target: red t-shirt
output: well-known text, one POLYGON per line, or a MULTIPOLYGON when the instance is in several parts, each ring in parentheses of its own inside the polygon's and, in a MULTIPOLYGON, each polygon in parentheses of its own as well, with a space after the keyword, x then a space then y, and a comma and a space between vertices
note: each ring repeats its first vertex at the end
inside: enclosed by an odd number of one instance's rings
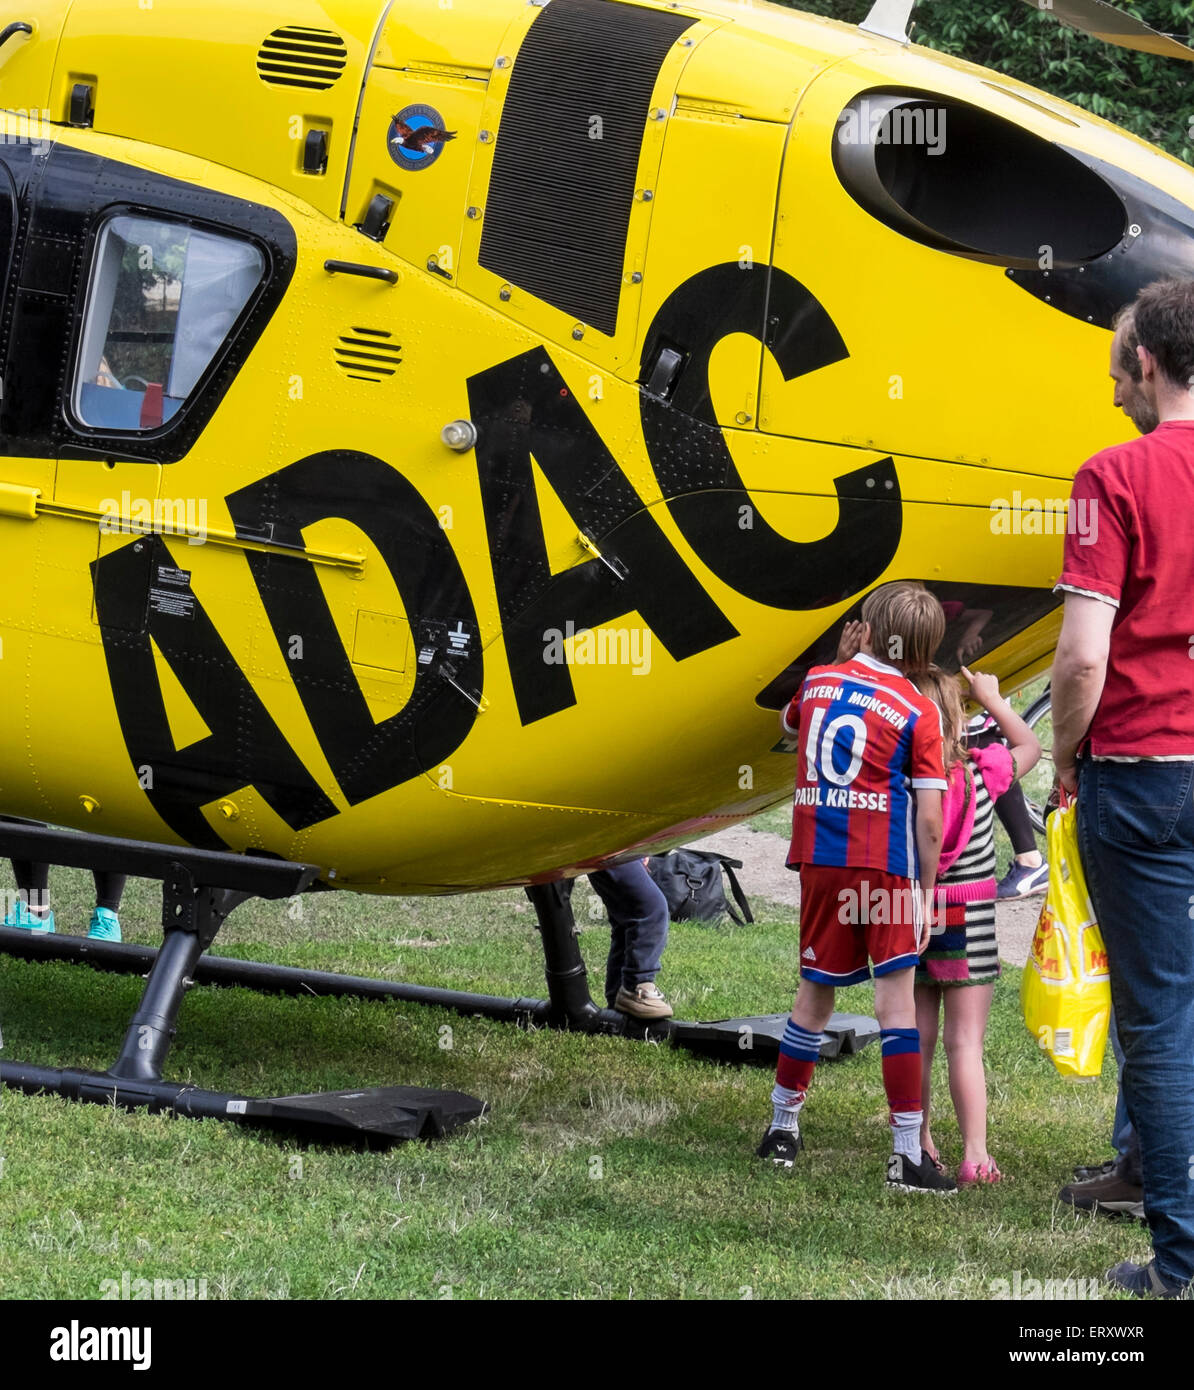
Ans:
POLYGON ((1100 452, 1085 463, 1075 476, 1064 551, 1064 567, 1056 587, 1100 598, 1118 608, 1112 629, 1105 685, 1084 746, 1093 756, 1194 756, 1194 535, 1194 421, 1163 422, 1150 434, 1100 452))

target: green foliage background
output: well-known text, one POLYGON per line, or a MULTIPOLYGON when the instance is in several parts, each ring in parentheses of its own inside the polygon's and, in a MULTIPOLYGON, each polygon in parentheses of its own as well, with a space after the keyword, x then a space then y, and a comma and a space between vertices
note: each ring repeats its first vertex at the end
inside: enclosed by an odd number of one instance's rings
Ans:
MULTIPOLYGON (((1020 0, 922 0, 915 14, 914 41, 989 67, 1063 98, 1153 143, 1189 163, 1194 163, 1194 64, 1123 50, 1065 27, 1047 13, 1035 13, 1020 0)), ((1116 7, 1134 15, 1153 28, 1189 43, 1194 35, 1194 4, 1189 0, 1144 0, 1143 4, 1118 2, 1116 7)), ((870 9, 871 0, 802 0, 792 7, 850 23, 858 23, 870 9)))

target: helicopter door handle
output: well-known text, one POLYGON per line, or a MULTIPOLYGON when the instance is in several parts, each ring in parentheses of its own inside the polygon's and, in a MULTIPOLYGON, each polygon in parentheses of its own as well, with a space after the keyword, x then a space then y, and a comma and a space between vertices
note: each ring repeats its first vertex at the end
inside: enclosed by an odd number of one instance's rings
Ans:
POLYGON ((40 489, 12 483, 0 482, 0 517, 6 516, 27 520, 36 520, 38 513, 37 505, 41 495, 40 489))
POLYGON ((475 706, 479 713, 483 713, 488 709, 489 701, 485 696, 462 685, 454 677, 454 670, 446 663, 442 663, 438 673, 446 682, 471 703, 475 706))
POLYGON ((12 37, 18 33, 32 34, 34 31, 32 23, 21 21, 8 24, 0 33, 0 48, 12 37))
POLYGON ((324 269, 329 273, 338 273, 351 274, 364 278, 381 280, 391 284, 398 283, 399 273, 392 269, 339 260, 329 259, 324 262, 324 269))
POLYGON ((607 557, 585 533, 581 532, 576 536, 580 547, 606 567, 619 580, 625 580, 629 572, 626 566, 616 557, 607 557))

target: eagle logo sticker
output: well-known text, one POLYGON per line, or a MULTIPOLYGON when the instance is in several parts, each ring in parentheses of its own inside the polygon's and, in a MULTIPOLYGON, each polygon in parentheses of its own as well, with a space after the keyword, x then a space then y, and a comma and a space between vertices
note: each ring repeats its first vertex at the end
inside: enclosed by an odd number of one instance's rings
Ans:
POLYGON ((456 132, 445 130, 442 116, 433 108, 420 104, 408 106, 392 117, 387 134, 387 145, 391 158, 402 168, 413 170, 426 168, 435 162, 447 142, 456 138, 456 132))

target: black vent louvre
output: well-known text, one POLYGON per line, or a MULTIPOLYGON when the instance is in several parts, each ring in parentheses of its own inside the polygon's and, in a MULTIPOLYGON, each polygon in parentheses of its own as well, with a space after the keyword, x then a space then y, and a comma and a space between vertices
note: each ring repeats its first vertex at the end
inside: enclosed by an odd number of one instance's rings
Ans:
POLYGON ((392 335, 389 331, 356 327, 341 335, 335 349, 336 364, 345 374, 353 379, 378 383, 393 375, 401 360, 401 347, 391 341, 392 335))
POLYGON ((274 85, 312 90, 325 90, 331 87, 344 69, 347 59, 347 47, 339 36, 333 32, 298 26, 291 26, 274 30, 263 42, 257 56, 257 72, 264 82, 274 85))
POLYGON ((653 89, 668 50, 695 19, 603 0, 553 0, 533 23, 516 59, 499 128, 479 256, 481 266, 608 335, 615 331, 628 225, 635 192, 635 177, 653 89), (601 139, 590 136, 598 119, 601 139))

